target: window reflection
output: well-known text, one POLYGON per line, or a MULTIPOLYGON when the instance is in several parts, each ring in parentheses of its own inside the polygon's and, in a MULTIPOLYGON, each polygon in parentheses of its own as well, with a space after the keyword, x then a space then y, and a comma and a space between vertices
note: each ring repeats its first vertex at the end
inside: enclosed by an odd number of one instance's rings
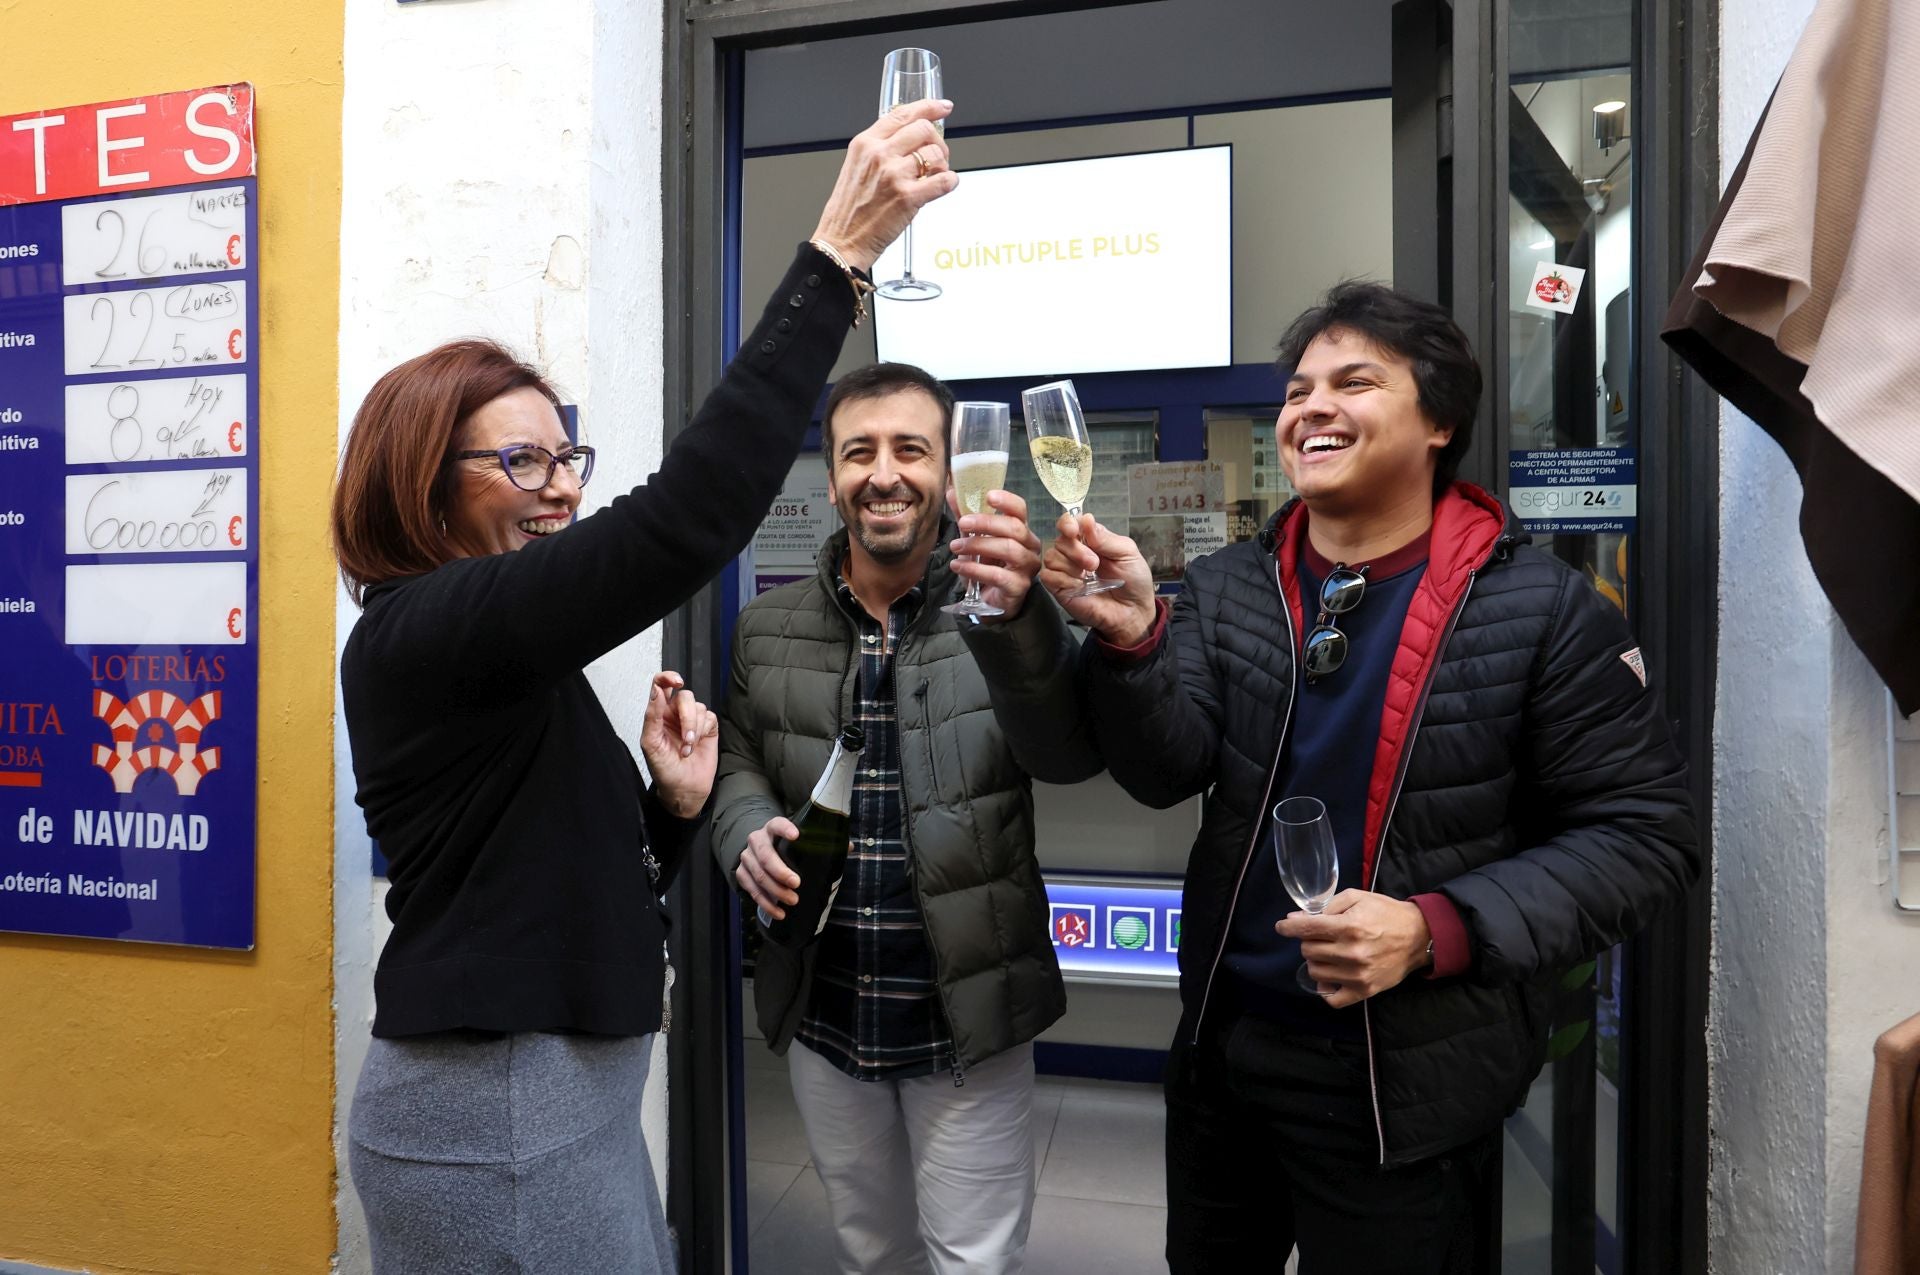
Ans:
POLYGON ((1280 409, 1276 406, 1251 409, 1210 410, 1205 416, 1207 459, 1223 464, 1225 491, 1229 512, 1227 535, 1229 544, 1252 539, 1295 493, 1280 464, 1275 437, 1275 423, 1280 409))
MULTIPOLYGON (((1088 430, 1094 453, 1094 472, 1084 509, 1105 526, 1125 532, 1129 509, 1128 467, 1156 460, 1157 414, 1147 413, 1087 413, 1088 430)), ((1010 461, 1006 480, 1007 488, 1027 502, 1029 521, 1046 542, 1052 538, 1048 531, 1063 507, 1044 489, 1030 460, 1024 422, 1015 419, 1010 430, 1010 461)))
MULTIPOLYGON (((1509 210, 1509 447, 1514 451, 1632 447, 1631 396, 1631 135, 1623 108, 1603 113, 1607 129, 1596 128, 1596 110, 1630 99, 1631 76, 1602 73, 1518 84, 1513 88, 1509 210), (1573 313, 1559 314, 1528 303, 1540 265, 1583 272, 1573 313)), ((1582 569, 1603 595, 1626 609, 1629 536, 1608 531, 1585 534, 1536 532, 1534 541, 1582 569)))
MULTIPOLYGON (((1515 83, 1509 113, 1509 356, 1506 380, 1508 447, 1513 453, 1634 448, 1631 326, 1632 226, 1630 74, 1595 73, 1515 83), (1541 266, 1567 275, 1584 272, 1571 314, 1529 304, 1541 266)), ((1548 1064, 1509 1127, 1502 1269, 1511 1275, 1608 1268, 1619 1228, 1620 949, 1563 978, 1554 1011, 1548 1064)), ((1515 6, 1515 45, 1538 55, 1535 65, 1579 65, 1611 34, 1623 40, 1631 25, 1627 11, 1577 22, 1546 3, 1515 6)), ((1533 542, 1581 570, 1604 597, 1627 611, 1632 534, 1608 530, 1548 531, 1534 527, 1533 542)))

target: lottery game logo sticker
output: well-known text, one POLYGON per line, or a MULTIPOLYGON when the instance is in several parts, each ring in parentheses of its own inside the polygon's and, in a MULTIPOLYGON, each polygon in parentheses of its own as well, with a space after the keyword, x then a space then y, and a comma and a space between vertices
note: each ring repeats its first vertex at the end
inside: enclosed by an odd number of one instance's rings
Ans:
POLYGON ((1051 930, 1054 945, 1075 948, 1090 945, 1093 936, 1097 909, 1092 905, 1064 904, 1049 904, 1052 916, 1051 930))
POLYGON ((166 691, 148 691, 123 702, 108 692, 95 689, 92 714, 108 725, 113 741, 112 748, 95 744, 91 762, 107 774, 116 793, 130 793, 139 775, 154 769, 170 776, 180 796, 195 796, 200 780, 220 766, 220 748, 201 749, 200 742, 204 728, 220 718, 222 693, 214 690, 189 703, 166 691))
POLYGON ((1110 906, 1108 910, 1106 948, 1127 951, 1154 951, 1155 910, 1151 908, 1110 906))

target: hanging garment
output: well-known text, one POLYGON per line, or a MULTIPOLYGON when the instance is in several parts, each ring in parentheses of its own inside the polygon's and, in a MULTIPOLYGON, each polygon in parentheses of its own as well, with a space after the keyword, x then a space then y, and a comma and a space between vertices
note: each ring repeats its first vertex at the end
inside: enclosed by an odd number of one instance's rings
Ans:
POLYGON ((1854 1275, 1907 1275, 1920 1269, 1920 1014, 1885 1032, 1875 1044, 1875 1068, 1868 1110, 1859 1203, 1854 1275))
POLYGON ((1850 633, 1908 713, 1920 710, 1920 347, 1914 320, 1920 277, 1912 210, 1920 204, 1920 176, 1911 141, 1920 131, 1920 8, 1892 0, 1820 0, 1665 319, 1662 336, 1713 388, 1779 441, 1803 480, 1801 527, 1814 572, 1850 633))

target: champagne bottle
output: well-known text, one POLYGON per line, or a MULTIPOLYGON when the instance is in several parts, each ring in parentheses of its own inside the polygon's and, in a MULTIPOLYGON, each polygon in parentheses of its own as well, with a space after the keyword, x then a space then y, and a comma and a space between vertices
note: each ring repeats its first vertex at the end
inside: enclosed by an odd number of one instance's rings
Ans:
POLYGON ((768 937, 786 947, 801 948, 811 943, 824 928, 839 889, 849 849, 851 796, 856 767, 865 743, 863 730, 851 726, 841 729, 826 766, 805 806, 791 818, 800 835, 791 842, 775 843, 784 862, 799 876, 798 902, 786 907, 782 919, 772 919, 764 909, 758 909, 758 918, 768 937))

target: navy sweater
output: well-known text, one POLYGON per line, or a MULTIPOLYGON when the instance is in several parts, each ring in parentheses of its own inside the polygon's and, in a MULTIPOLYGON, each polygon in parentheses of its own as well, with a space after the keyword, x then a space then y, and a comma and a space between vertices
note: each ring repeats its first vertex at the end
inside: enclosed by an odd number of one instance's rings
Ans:
MULTIPOLYGON (((1360 888, 1366 808, 1389 673, 1410 602, 1426 567, 1428 536, 1369 563, 1365 593, 1357 607, 1332 621, 1350 640, 1343 666, 1311 683, 1297 670, 1293 718, 1273 790, 1274 803, 1292 796, 1316 797, 1326 805, 1339 859, 1339 889, 1360 888)), ((1358 1006, 1336 1012, 1298 984, 1295 973, 1302 960, 1299 941, 1280 937, 1273 924, 1297 908, 1279 877, 1269 808, 1233 916, 1224 960, 1236 998, 1246 1012, 1289 1024, 1306 1033, 1356 1040, 1364 1038, 1364 1024, 1358 1006)), ((1321 584, 1334 567, 1306 544, 1297 571, 1301 608, 1310 630, 1318 613, 1321 584)), ((1306 630, 1296 636, 1304 646, 1306 630)))

